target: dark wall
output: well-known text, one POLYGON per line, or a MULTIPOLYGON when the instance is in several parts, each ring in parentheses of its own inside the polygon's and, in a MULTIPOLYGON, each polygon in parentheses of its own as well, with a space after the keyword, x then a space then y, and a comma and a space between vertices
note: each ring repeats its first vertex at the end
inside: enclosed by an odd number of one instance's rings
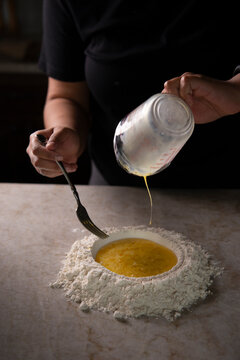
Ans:
MULTIPOLYGON (((14 0, 14 8, 13 10, 15 14, 17 21, 19 29, 22 35, 27 36, 38 36, 41 34, 42 24, 42 0, 14 0)), ((9 16, 11 16, 9 13, 6 0, 2 0, 0 7, 0 13, 2 13, 5 23, 9 22, 9 16)))
MULTIPOLYGON (((34 182, 39 183, 43 182, 50 183, 66 183, 64 176, 54 179, 49 179, 38 174, 33 167, 26 152, 30 134, 35 131, 43 128, 43 109, 47 88, 47 80, 46 76, 37 70, 37 63, 40 50, 41 39, 42 5, 42 0, 15 0, 14 16, 12 13, 12 18, 16 18, 17 31, 12 31, 14 28, 9 27, 9 12, 6 7, 6 1, 1 2, 0 9, 0 13, 2 21, 0 29, 0 149, 1 159, 0 182, 12 182, 29 183, 34 182)), ((80 170, 75 174, 71 174, 72 180, 77 184, 87 184, 90 174, 90 163, 88 155, 86 153, 79 161, 79 166, 80 170)))

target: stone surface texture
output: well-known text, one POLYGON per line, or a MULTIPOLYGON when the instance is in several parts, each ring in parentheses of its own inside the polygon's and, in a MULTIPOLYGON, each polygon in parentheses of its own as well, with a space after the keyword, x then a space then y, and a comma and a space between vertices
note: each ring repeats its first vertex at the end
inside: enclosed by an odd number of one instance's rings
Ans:
MULTIPOLYGON (((62 290, 52 289, 47 284, 54 281, 64 258, 74 241, 87 234, 75 215, 75 201, 68 185, 8 184, 1 183, 0 189, 0 360, 56 360, 70 360, 74 359, 89 360, 118 360, 123 359, 134 360, 177 359, 200 360, 239 360, 239 314, 240 302, 239 298, 240 208, 240 190, 152 190, 153 204, 153 226, 160 227, 182 233, 191 240, 203 246, 225 269, 223 275, 214 282, 213 295, 171 324, 163 319, 131 319, 126 322, 120 322, 109 314, 97 312, 81 312, 76 305, 66 301, 62 290)), ((112 226, 148 225, 150 209, 146 189, 103 186, 78 186, 79 195, 95 223, 102 228, 112 226)))

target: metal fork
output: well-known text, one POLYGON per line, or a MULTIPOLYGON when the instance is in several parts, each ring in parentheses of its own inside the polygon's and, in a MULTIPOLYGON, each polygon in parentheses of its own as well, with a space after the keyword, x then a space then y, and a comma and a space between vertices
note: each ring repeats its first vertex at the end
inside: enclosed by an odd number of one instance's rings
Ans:
MULTIPOLYGON (((72 191, 77 203, 77 207, 76 212, 78 218, 84 227, 97 236, 103 239, 108 237, 108 235, 98 228, 93 222, 90 218, 85 207, 82 204, 80 200, 79 195, 75 186, 71 181, 68 175, 62 162, 60 161, 56 161, 57 164, 61 170, 71 188, 72 191)), ((46 138, 42 135, 37 133, 37 137, 39 141, 42 145, 46 145, 46 138)))

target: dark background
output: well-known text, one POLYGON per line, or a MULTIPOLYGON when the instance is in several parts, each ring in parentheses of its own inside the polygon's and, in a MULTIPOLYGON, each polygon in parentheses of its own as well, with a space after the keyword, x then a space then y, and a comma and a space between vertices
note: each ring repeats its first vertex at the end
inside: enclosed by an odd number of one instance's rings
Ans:
MULTIPOLYGON (((48 179, 38 174, 32 166, 26 151, 31 133, 43 127, 42 113, 47 89, 47 77, 39 71, 37 64, 41 44, 42 24, 42 0, 0 0, 0 117, 0 141, 1 161, 0 182, 40 183, 44 182, 49 183, 65 183, 66 181, 62 176, 55 179, 48 179)), ((79 168, 82 170, 70 176, 75 183, 84 184, 88 183, 90 172, 90 165, 88 155, 86 154, 80 159, 79 168)))

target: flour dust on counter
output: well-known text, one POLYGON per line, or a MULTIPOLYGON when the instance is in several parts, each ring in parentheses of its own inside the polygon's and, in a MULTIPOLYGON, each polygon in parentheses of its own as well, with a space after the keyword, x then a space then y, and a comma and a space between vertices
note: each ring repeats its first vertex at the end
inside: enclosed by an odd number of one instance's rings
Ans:
POLYGON ((109 239, 102 240, 91 234, 75 241, 64 260, 63 265, 58 274, 56 281, 49 285, 53 288, 63 288, 67 299, 79 304, 79 309, 83 311, 95 310, 110 313, 118 320, 124 320, 128 318, 151 317, 158 318, 163 317, 170 321, 172 321, 181 316, 184 310, 189 310, 194 305, 205 299, 211 292, 210 288, 215 277, 219 276, 223 270, 202 247, 189 240, 182 234, 160 228, 137 226, 139 227, 108 228, 104 230, 109 234, 109 239), (177 262, 163 272, 153 276, 132 277, 119 274, 108 269, 97 261, 97 252, 110 242, 127 238, 148 239, 166 247, 176 255, 177 262))

